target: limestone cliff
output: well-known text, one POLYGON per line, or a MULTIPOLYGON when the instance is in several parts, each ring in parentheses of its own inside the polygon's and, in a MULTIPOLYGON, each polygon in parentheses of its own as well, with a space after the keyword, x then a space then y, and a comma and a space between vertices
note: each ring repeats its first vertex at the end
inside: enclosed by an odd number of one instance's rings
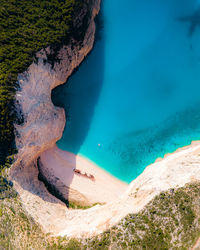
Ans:
MULTIPOLYGON (((200 180, 199 158, 200 154, 200 143, 194 144, 189 147, 177 152, 146 168, 144 172, 135 180, 132 182, 126 192, 119 198, 114 201, 102 206, 96 206, 86 210, 69 210, 60 200, 49 194, 43 183, 38 180, 37 158, 45 151, 50 148, 61 138, 65 123, 65 117, 64 110, 54 106, 51 100, 51 92, 53 88, 65 82, 72 72, 81 62, 92 48, 94 40, 95 27, 94 18, 99 10, 100 0, 94 0, 94 3, 90 23, 81 43, 72 39, 69 44, 64 46, 60 49, 58 57, 59 61, 55 62, 53 68, 46 60, 48 55, 52 53, 50 48, 37 53, 38 63, 33 62, 26 72, 19 75, 18 80, 20 84, 20 88, 16 95, 16 103, 24 117, 24 125, 15 125, 16 131, 16 143, 18 150, 16 160, 10 171, 10 176, 14 183, 15 188, 18 192, 24 206, 32 217, 42 226, 44 231, 54 235, 79 237, 82 236, 91 236, 101 232, 116 224, 125 216, 130 213, 136 213, 142 209, 151 200, 162 191, 168 190, 170 188, 182 187, 187 183, 200 180)), ((79 23, 84 11, 76 18, 75 23, 79 23)))
MULTIPOLYGON (((80 64, 93 47, 95 31, 95 26, 94 19, 99 11, 100 5, 100 0, 94 0, 93 2, 91 19, 83 40, 78 42, 72 38, 68 45, 64 45, 58 52, 58 59, 53 66, 47 62, 47 56, 55 52, 48 48, 37 53, 38 61, 31 64, 27 71, 18 76, 18 80, 20 87, 16 95, 16 105, 18 109, 18 113, 22 113, 24 118, 24 125, 15 125, 16 133, 16 144, 18 151, 15 163, 13 167, 20 165, 28 165, 35 161, 41 153, 52 146, 61 138, 65 124, 65 114, 63 109, 54 106, 51 100, 51 93, 52 89, 61 84, 65 83, 67 79, 75 68, 80 64)), ((87 10, 82 10, 74 21, 75 25, 79 26, 87 10)))
MULTIPOLYGON (((65 124, 65 114, 64 109, 54 106, 51 99, 51 93, 52 89, 61 84, 65 83, 67 79, 72 73, 75 68, 82 62, 85 57, 91 50, 93 46, 95 34, 95 26, 94 17, 98 14, 100 7, 100 0, 85 0, 85 4, 82 9, 77 12, 74 18, 73 23, 72 38, 69 40, 67 45, 64 45, 57 51, 49 47, 40 51, 36 55, 36 59, 24 73, 18 75, 19 88, 16 94, 16 108, 19 115, 23 117, 24 123, 20 125, 15 124, 16 146, 18 150, 15 161, 10 171, 10 177, 15 185, 15 189, 20 193, 19 189, 27 189, 31 192, 36 191, 35 184, 38 190, 44 190, 44 188, 38 180, 37 158, 45 151, 53 146, 62 136, 65 124), (50 60, 48 59, 56 56, 56 60, 50 60)), ((71 189, 72 193, 72 197, 76 197, 85 204, 89 204, 88 200, 78 192, 71 189)), ((43 176, 48 184, 53 186, 53 188, 59 189, 51 179, 47 172, 47 176, 43 176)), ((66 186, 64 190, 69 189, 66 186)), ((40 172, 40 177, 43 175, 40 172)))

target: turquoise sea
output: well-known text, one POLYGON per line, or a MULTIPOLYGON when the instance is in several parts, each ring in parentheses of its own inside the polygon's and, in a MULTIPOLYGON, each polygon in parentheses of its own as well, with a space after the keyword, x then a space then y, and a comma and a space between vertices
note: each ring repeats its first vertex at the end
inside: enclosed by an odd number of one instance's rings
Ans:
POLYGON ((97 37, 93 51, 70 78, 66 84, 55 89, 52 94, 54 104, 65 108, 67 119, 65 130, 62 138, 58 143, 59 148, 79 154, 86 157, 121 180, 129 182, 141 174, 145 167, 155 161, 158 157, 162 157, 167 153, 174 151, 178 148, 190 144, 192 140, 200 140, 200 26, 197 26, 193 33, 190 33, 190 23, 177 20, 181 17, 193 15, 200 5, 198 0, 103 0, 100 15, 97 19, 97 37))

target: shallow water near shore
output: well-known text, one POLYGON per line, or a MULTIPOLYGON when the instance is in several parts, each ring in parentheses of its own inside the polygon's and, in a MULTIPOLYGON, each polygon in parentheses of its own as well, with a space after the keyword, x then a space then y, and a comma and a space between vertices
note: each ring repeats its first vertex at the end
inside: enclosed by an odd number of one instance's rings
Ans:
POLYGON ((101 8, 100 21, 101 28, 97 35, 97 40, 93 50, 77 71, 70 78, 66 84, 57 88, 53 91, 52 98, 54 104, 64 107, 67 115, 67 122, 62 139, 57 143, 60 148, 86 157, 116 177, 126 182, 130 182, 140 174, 145 167, 166 154, 174 151, 178 148, 189 144, 193 140, 200 140, 200 26, 196 27, 193 33, 189 35, 190 26, 188 22, 177 21, 179 17, 192 15, 199 5, 198 0, 126 0, 122 1, 104 0, 101 8))

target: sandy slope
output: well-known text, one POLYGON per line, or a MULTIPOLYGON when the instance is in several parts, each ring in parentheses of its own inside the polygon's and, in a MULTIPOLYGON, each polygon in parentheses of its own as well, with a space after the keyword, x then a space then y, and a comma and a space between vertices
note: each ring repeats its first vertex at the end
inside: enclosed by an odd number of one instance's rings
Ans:
POLYGON ((88 160, 80 156, 75 155, 66 151, 60 150, 56 145, 54 147, 48 150, 41 155, 41 161, 42 171, 47 175, 47 179, 49 179, 49 175, 53 176, 63 184, 77 191, 86 197, 90 203, 101 203, 110 202, 118 198, 127 189, 128 185, 111 176, 111 175, 98 167, 94 164, 88 160), (79 173, 74 172, 75 168, 77 172, 81 171, 79 173))
MULTIPOLYGON (((19 166, 13 169, 12 176, 16 189, 20 195, 23 205, 32 216, 43 228, 45 232, 51 233, 54 235, 64 235, 76 237, 84 236, 88 237, 99 233, 118 223, 123 217, 130 213, 136 213, 143 209, 146 204, 161 192, 173 188, 183 187, 187 183, 198 181, 200 181, 200 142, 196 142, 169 155, 168 155, 163 159, 152 164, 145 169, 143 173, 139 176, 130 184, 125 193, 115 200, 102 206, 98 205, 92 208, 85 210, 70 210, 60 201, 48 193, 43 183, 38 180, 38 171, 36 165, 32 164, 23 168, 19 166)), ((103 187, 105 192, 106 187, 103 187)))

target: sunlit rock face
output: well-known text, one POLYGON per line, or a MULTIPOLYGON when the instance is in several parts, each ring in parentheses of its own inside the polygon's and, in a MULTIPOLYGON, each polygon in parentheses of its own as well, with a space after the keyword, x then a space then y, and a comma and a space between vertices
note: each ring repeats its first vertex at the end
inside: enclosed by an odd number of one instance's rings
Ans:
POLYGON ((136 213, 143 209, 146 204, 162 191, 183 186, 187 183, 200 180, 199 160, 200 152, 200 147, 199 143, 174 154, 150 166, 135 180, 130 185, 127 191, 118 199, 103 206, 98 205, 88 210, 68 210, 64 204, 46 191, 47 190, 42 182, 38 181, 38 171, 36 160, 41 153, 52 146, 61 137, 65 122, 65 117, 63 109, 54 106, 51 101, 51 90, 58 85, 64 83, 75 67, 78 66, 93 46, 95 27, 93 19, 99 8, 99 0, 96 0, 93 12, 91 23, 86 33, 82 44, 76 44, 65 46, 59 52, 60 62, 55 64, 53 68, 49 64, 45 63, 46 53, 52 53, 48 50, 38 53, 39 60, 37 64, 33 63, 28 70, 19 76, 20 89, 16 95, 17 106, 20 107, 25 120, 23 126, 16 125, 16 144, 19 152, 17 156, 16 161, 11 170, 11 178, 25 208, 34 219, 37 222, 41 225, 44 231, 57 236, 63 236, 65 235, 75 237, 85 236, 89 237, 98 234, 119 222, 123 217, 130 213, 136 213))
MULTIPOLYGON (((94 0, 92 19, 82 42, 77 42, 72 39, 68 46, 63 46, 59 52, 58 58, 61 59, 52 66, 46 62, 47 55, 54 52, 48 48, 37 53, 38 63, 33 62, 26 72, 22 73, 18 77, 20 88, 16 95, 16 99, 17 107, 20 108, 24 118, 24 125, 15 125, 16 133, 16 144, 18 151, 17 159, 14 165, 17 165, 24 162, 25 165, 29 165, 34 160, 44 151, 56 143, 56 141, 60 139, 65 125, 65 113, 63 109, 54 106, 51 100, 51 92, 53 88, 65 82, 72 72, 82 61, 92 48, 94 40, 95 28, 94 18, 99 10, 100 0, 94 0)), ((77 26, 83 17, 83 13, 81 11, 77 26)))
MULTIPOLYGON (((67 79, 78 65, 82 62, 85 57, 91 50, 93 46, 95 33, 95 26, 94 19, 100 8, 100 0, 94 0, 90 10, 86 9, 82 9, 77 15, 73 25, 79 30, 84 17, 88 11, 91 13, 90 17, 89 24, 83 37, 78 40, 73 39, 66 45, 61 48, 58 53, 57 59, 53 64, 47 63, 47 56, 55 52, 48 47, 44 50, 39 51, 36 56, 38 62, 33 62, 27 70, 18 76, 19 88, 16 94, 16 107, 17 111, 23 118, 24 122, 20 125, 15 124, 16 142, 16 146, 18 150, 15 161, 10 171, 10 179, 13 181, 15 188, 20 195, 23 203, 25 204, 29 196, 25 195, 25 190, 52 203, 60 204, 60 201, 48 193, 43 183, 38 180, 37 158, 45 151, 53 146, 62 136, 65 124, 65 113, 63 109, 53 105, 51 98, 51 93, 52 89, 61 84, 65 83, 67 79)), ((30 209, 26 209, 31 213, 30 209)))

